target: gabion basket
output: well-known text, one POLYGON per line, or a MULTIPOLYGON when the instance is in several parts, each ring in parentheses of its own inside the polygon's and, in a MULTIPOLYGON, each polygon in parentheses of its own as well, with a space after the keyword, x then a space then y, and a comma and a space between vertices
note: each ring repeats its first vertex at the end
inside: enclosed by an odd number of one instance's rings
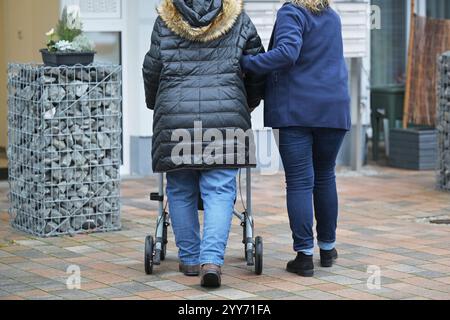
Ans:
POLYGON ((44 237, 91 232, 103 232, 121 229, 120 212, 120 184, 122 100, 121 67, 113 65, 101 65, 62 67, 46 67, 41 65, 23 64, 9 64, 8 69, 9 142, 8 151, 9 164, 10 206, 9 213, 13 227, 39 237, 44 237))
POLYGON ((450 191, 450 52, 447 52, 439 58, 438 65, 438 107, 437 118, 438 142, 438 172, 437 179, 439 189, 450 191))

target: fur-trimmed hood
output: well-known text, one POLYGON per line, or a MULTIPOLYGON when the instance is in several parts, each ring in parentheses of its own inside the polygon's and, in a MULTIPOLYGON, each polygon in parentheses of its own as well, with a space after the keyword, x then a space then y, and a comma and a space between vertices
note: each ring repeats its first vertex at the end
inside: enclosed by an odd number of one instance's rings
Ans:
POLYGON ((287 2, 290 2, 298 6, 304 7, 305 8, 316 14, 318 14, 324 10, 330 7, 330 4, 331 0, 287 0, 287 2))
MULTIPOLYGON (((182 37, 193 41, 206 42, 214 40, 227 33, 234 25, 239 16, 243 10, 243 0, 221 0, 222 6, 218 13, 211 20, 209 24, 200 26, 193 26, 177 7, 174 2, 186 1, 188 0, 163 0, 161 4, 157 9, 160 16, 170 30, 182 37)), ((191 10, 195 10, 193 7, 191 10)), ((194 14, 198 14, 195 11, 194 14)))

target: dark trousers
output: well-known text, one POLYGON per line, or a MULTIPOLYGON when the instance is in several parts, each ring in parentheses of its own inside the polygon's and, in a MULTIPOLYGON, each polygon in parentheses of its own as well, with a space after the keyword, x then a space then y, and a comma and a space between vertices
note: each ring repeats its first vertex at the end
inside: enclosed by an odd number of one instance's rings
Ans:
POLYGON ((336 165, 336 159, 347 131, 336 129, 300 127, 280 128, 279 147, 286 175, 288 212, 294 241, 294 251, 312 254, 314 246, 314 235, 313 231, 314 213, 317 221, 317 237, 320 247, 334 245, 336 238, 336 233, 338 214, 338 200, 335 171, 336 165))

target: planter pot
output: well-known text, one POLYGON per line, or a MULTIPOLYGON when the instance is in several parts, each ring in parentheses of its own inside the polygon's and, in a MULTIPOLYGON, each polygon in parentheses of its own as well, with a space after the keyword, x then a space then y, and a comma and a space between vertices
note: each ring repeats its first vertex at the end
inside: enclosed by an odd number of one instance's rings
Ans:
POLYGON ((392 129, 390 132, 390 151, 389 162, 390 166, 398 168, 414 170, 435 170, 437 163, 437 131, 432 129, 392 129))
POLYGON ((46 66, 56 67, 61 66, 73 66, 78 64, 86 66, 91 64, 93 62, 96 52, 68 52, 64 53, 58 52, 53 53, 48 51, 47 49, 41 49, 40 52, 41 52, 43 61, 46 66))

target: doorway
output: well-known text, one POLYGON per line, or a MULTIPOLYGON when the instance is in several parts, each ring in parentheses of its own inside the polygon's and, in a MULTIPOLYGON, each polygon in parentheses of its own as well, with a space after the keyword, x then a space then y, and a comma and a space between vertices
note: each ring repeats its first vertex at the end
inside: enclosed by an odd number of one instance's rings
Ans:
POLYGON ((25 63, 40 62, 41 60, 39 49, 44 47, 47 40, 45 33, 57 23, 59 14, 59 0, 46 0, 44 5, 41 1, 29 0, 0 0, 0 44, 1 48, 0 53, 0 180, 7 179, 7 163, 8 130, 7 83, 7 66, 9 62, 25 63))

